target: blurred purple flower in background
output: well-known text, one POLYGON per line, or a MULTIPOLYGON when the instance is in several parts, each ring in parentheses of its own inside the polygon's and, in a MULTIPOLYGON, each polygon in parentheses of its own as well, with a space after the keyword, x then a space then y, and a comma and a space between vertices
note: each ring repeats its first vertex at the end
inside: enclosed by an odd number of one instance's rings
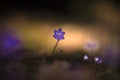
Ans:
POLYGON ((7 49, 11 49, 17 47, 15 46, 19 45, 19 41, 20 42, 17 37, 16 37, 12 35, 7 35, 5 36, 4 37, 3 46, 7 49))
POLYGON ((6 53, 8 56, 9 53, 13 53, 19 49, 20 48, 20 44, 21 44, 20 40, 16 34, 14 32, 8 31, 4 30, 6 31, 3 31, 0 35, 0 41, 1 45, 0 50, 1 50, 3 54, 1 54, 6 56, 6 53))
POLYGON ((96 62, 100 59, 97 57, 94 58, 95 62, 96 62))
POLYGON ((98 50, 100 46, 98 41, 88 41, 85 46, 85 49, 90 52, 93 51, 97 51, 98 50))
POLYGON ((88 60, 90 58, 86 55, 84 55, 84 60, 88 60))
POLYGON ((101 58, 98 62, 98 64, 101 64, 102 63, 102 59, 101 58))
POLYGON ((53 37, 59 41, 59 40, 64 39, 64 34, 66 33, 61 31, 63 30, 60 28, 58 30, 54 30, 54 34, 53 37))
POLYGON ((98 62, 96 63, 100 64, 102 63, 102 59, 98 57, 96 57, 94 58, 95 62, 98 62))

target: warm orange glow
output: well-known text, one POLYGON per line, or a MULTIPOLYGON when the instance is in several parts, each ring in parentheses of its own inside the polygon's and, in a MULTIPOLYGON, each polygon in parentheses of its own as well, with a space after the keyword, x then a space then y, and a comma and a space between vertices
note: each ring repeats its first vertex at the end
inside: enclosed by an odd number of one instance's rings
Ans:
MULTIPOLYGON (((77 50, 83 49, 87 50, 85 49, 85 45, 90 41, 95 42, 93 41, 97 41, 99 44, 99 46, 97 46, 96 51, 100 49, 106 44, 113 43, 117 41, 114 41, 118 39, 113 35, 114 38, 116 38, 115 40, 111 39, 111 35, 108 35, 110 34, 104 31, 106 30, 100 30, 97 28, 91 27, 92 25, 85 25, 69 24, 62 24, 60 27, 62 28, 65 33, 65 39, 60 41, 57 47, 58 48, 56 49, 61 48, 65 51, 63 52, 73 52, 77 50), (90 26, 90 28, 88 27, 90 26)), ((46 22, 46 24, 44 23, 34 23, 34 22, 29 24, 29 22, 27 23, 24 22, 24 24, 18 25, 13 21, 14 22, 10 23, 12 29, 16 31, 16 32, 19 36, 25 47, 29 48, 27 49, 32 49, 36 51, 41 54, 42 53, 47 53, 51 54, 52 50, 55 45, 56 41, 57 40, 53 38, 54 30, 54 29, 58 29, 59 27, 59 26, 52 27, 54 26, 49 26, 50 22, 46 22), (17 26, 19 27, 14 27, 17 26)))

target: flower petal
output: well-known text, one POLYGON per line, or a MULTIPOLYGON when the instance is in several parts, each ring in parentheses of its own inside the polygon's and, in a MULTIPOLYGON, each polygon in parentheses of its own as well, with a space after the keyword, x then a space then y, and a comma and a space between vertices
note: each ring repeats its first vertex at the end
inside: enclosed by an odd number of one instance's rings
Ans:
POLYGON ((66 32, 62 32, 63 37, 65 33, 66 32))
POLYGON ((58 41, 62 39, 60 38, 59 36, 57 39, 58 41))
POLYGON ((59 27, 58 32, 62 32, 62 29, 60 28, 59 27))
POLYGON ((62 39, 64 39, 63 35, 61 38, 62 39))
POLYGON ((54 30, 54 34, 58 33, 57 32, 57 30, 54 30))
POLYGON ((57 39, 57 35, 53 35, 54 38, 57 39))

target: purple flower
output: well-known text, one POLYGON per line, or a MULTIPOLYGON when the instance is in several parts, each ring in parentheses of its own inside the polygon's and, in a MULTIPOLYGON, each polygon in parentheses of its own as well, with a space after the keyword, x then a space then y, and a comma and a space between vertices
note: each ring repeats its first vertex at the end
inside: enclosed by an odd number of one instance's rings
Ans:
POLYGON ((86 55, 84 55, 84 60, 88 60, 90 58, 86 55))
POLYGON ((97 57, 94 58, 95 62, 98 62, 99 58, 97 57))
POLYGON ((98 62, 96 63, 100 64, 102 63, 102 59, 98 57, 96 57, 94 58, 95 62, 98 62))
POLYGON ((59 41, 59 40, 64 39, 64 34, 66 33, 61 31, 63 30, 60 28, 58 30, 54 30, 54 34, 53 37, 59 41))
POLYGON ((102 59, 101 58, 98 62, 98 64, 101 64, 102 63, 102 59))
POLYGON ((12 48, 18 45, 19 43, 19 41, 16 37, 12 36, 6 36, 4 40, 4 46, 7 48, 12 48))
POLYGON ((21 43, 18 37, 16 37, 18 36, 11 32, 4 32, 1 36, 1 45, 2 47, 1 48, 4 53, 10 53, 17 50, 20 46, 20 42, 21 43))

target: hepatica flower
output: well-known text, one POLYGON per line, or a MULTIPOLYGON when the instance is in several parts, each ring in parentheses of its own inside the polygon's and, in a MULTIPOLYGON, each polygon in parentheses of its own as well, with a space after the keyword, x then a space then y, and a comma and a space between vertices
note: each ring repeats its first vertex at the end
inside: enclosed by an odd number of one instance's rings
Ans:
POLYGON ((59 41, 62 39, 64 39, 64 34, 66 33, 61 31, 63 30, 60 28, 58 30, 54 30, 54 34, 53 37, 59 41))
POLYGON ((20 44, 20 41, 17 36, 10 32, 6 32, 3 34, 2 35, 1 39, 2 37, 2 42, 1 40, 2 44, 1 42, 2 50, 4 53, 9 53, 15 51, 19 48, 20 44))
POLYGON ((98 57, 95 57, 94 59, 96 63, 101 64, 102 63, 102 59, 98 57))
POLYGON ((62 32, 62 29, 60 27, 58 30, 54 30, 54 35, 52 36, 56 39, 57 39, 56 45, 55 46, 52 52, 52 57, 54 54, 54 53, 59 41, 64 39, 65 32, 62 32))
POLYGON ((100 59, 97 57, 94 58, 95 62, 96 62, 100 59))
POLYGON ((17 46, 19 44, 19 40, 16 38, 12 36, 7 36, 4 40, 4 47, 8 48, 12 48, 17 46))
POLYGON ((84 60, 88 60, 90 58, 86 55, 84 55, 84 60))

